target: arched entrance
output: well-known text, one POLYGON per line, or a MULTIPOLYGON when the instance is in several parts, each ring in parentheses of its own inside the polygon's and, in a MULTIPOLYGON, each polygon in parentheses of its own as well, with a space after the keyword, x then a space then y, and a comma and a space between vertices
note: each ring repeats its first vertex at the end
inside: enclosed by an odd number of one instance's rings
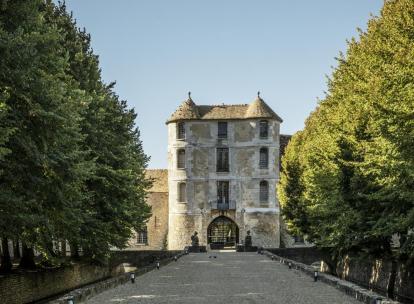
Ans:
POLYGON ((207 236, 207 241, 212 249, 218 249, 226 247, 235 247, 239 240, 239 230, 237 224, 231 219, 224 216, 219 216, 211 222, 208 227, 207 236))

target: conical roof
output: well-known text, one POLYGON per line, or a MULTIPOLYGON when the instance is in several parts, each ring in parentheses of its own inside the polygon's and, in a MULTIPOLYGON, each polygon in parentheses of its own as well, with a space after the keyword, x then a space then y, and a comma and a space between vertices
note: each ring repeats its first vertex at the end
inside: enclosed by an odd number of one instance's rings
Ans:
POLYGON ((282 122, 283 120, 261 99, 259 93, 256 100, 255 100, 250 104, 237 104, 227 105, 223 104, 219 105, 196 105, 191 98, 190 92, 188 99, 182 103, 166 122, 167 124, 182 120, 232 120, 255 119, 273 119, 282 122))
POLYGON ((191 94, 189 91, 188 98, 188 99, 183 102, 178 108, 171 116, 168 120, 167 123, 174 122, 172 121, 185 120, 198 119, 200 118, 196 104, 195 104, 191 98, 191 94))
POLYGON ((283 121, 266 103, 260 96, 259 92, 258 95, 256 99, 250 104, 249 105, 247 109, 244 117, 247 118, 268 118, 275 119, 281 122, 283 121))

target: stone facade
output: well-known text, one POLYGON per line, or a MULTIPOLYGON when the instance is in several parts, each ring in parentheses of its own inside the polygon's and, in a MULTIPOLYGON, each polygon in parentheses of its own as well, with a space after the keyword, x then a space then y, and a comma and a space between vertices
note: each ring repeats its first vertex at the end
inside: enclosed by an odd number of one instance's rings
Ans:
POLYGON ((159 170, 147 170, 146 174, 148 178, 153 179, 153 184, 148 194, 146 202, 153 209, 151 210, 152 214, 146 225, 146 231, 135 232, 129 242, 128 250, 165 250, 167 247, 168 221, 168 173, 166 169, 159 170), (145 233, 147 237, 139 237, 138 233, 145 233))
POLYGON ((240 243, 244 240, 247 231, 250 229, 254 246, 280 247, 280 219, 279 205, 276 193, 276 186, 279 176, 280 117, 272 111, 259 96, 251 105, 197 106, 190 98, 181 105, 167 123, 168 131, 168 174, 169 204, 168 249, 180 249, 190 244, 190 238, 194 231, 198 232, 200 245, 207 245, 212 242, 208 233, 212 222, 219 217, 229 219, 235 223, 238 232, 233 241, 240 243), (228 170, 218 170, 218 149, 228 149, 228 170), (228 188, 226 196, 218 201, 220 182, 224 182, 228 188), (266 199, 259 199, 261 183, 267 185, 266 199), (219 136, 219 122, 227 124, 226 136, 219 136), (261 149, 267 151, 266 165, 260 166, 261 149), (267 124, 267 136, 260 136, 261 122, 267 124), (226 208, 217 207, 224 201, 226 208))

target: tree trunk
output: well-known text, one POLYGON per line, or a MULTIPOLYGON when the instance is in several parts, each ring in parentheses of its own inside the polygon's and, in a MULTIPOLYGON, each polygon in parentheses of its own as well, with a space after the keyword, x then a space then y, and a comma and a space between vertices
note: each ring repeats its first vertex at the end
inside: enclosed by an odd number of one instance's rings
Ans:
POLYGON ((61 243, 61 255, 64 257, 66 257, 67 255, 66 249, 67 251, 67 246, 68 242, 66 240, 62 240, 61 243))
POLYGON ((77 245, 74 241, 73 244, 71 241, 70 245, 71 257, 74 259, 79 259, 80 255, 79 257, 79 248, 78 243, 77 245))
POLYGON ((34 259, 34 252, 33 248, 28 247, 25 243, 23 243, 22 250, 22 257, 20 261, 19 267, 25 269, 36 269, 36 265, 34 259))
POLYGON ((392 267, 387 286, 387 296, 392 299, 394 299, 395 285, 396 278, 398 265, 394 258, 393 257, 392 263, 392 267))
POLYGON ((14 257, 15 259, 19 259, 21 258, 20 247, 20 243, 19 238, 17 238, 13 241, 14 247, 13 246, 14 252, 14 257))
POLYGON ((8 239, 6 238, 2 238, 2 254, 1 259, 0 272, 4 273, 11 272, 12 268, 12 264, 9 250, 8 239))

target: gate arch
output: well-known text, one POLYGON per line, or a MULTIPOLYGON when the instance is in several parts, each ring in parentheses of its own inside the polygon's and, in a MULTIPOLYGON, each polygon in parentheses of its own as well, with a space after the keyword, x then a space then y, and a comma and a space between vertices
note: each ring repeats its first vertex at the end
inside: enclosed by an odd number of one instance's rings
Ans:
POLYGON ((236 223, 231 219, 225 216, 219 216, 212 221, 209 225, 207 229, 207 242, 212 248, 235 247, 239 240, 239 229, 236 223))

